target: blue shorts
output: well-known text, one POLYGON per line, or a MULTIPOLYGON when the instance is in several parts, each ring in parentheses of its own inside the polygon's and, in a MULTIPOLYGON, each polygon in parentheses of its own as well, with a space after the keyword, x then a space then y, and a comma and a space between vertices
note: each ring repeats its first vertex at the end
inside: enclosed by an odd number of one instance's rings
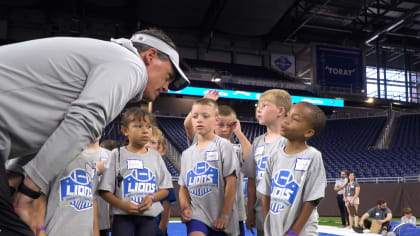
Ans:
POLYGON ((200 221, 196 220, 192 220, 186 223, 187 229, 187 233, 188 235, 193 232, 196 231, 202 232, 204 235, 209 236, 226 236, 226 234, 222 231, 216 231, 212 229, 205 224, 200 221))

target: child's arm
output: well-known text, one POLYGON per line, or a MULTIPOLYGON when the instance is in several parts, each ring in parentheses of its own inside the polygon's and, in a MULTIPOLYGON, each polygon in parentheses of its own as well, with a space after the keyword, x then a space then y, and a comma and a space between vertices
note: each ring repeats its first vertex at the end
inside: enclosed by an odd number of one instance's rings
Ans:
POLYGON ((223 206, 219 216, 215 221, 213 225, 217 230, 223 230, 227 227, 232 210, 235 199, 236 193, 236 178, 237 180, 235 173, 224 178, 226 184, 225 187, 223 206))
POLYGON ((256 183, 254 178, 250 178, 248 177, 247 191, 248 195, 248 200, 247 205, 248 211, 247 209, 248 215, 247 213, 246 227, 249 231, 250 229, 253 234, 253 229, 251 228, 255 227, 256 223, 256 217, 254 208, 256 200, 256 183))
POLYGON ((45 230, 45 218, 47 206, 47 199, 46 195, 42 194, 41 195, 38 199, 34 201, 34 212, 36 212, 36 217, 35 221, 36 227, 35 225, 36 231, 36 235, 39 236, 44 236, 46 235, 45 230))
POLYGON ((96 236, 100 236, 99 220, 98 213, 98 206, 96 198, 93 202, 94 218, 93 231, 93 235, 96 236))
POLYGON ((188 190, 185 186, 180 186, 179 193, 179 198, 181 210, 181 217, 183 222, 187 222, 191 220, 192 212, 192 210, 190 206, 190 196, 188 190))
POLYGON ((161 214, 161 220, 158 227, 164 233, 165 233, 168 226, 169 221, 170 217, 171 208, 170 207, 170 201, 168 200, 164 200, 166 201, 163 201, 162 205, 164 209, 162 213, 161 214))
MULTIPOLYGON (((316 201, 309 201, 303 203, 301 210, 295 222, 290 229, 291 230, 297 235, 299 235, 302 229, 306 223, 313 211, 317 204, 316 201)), ((286 232, 285 236, 291 235, 286 232)))
POLYGON ((106 201, 112 205, 116 207, 121 209, 129 214, 137 214, 140 212, 139 207, 139 206, 130 202, 125 201, 121 200, 118 198, 112 193, 108 191, 106 191, 100 190, 100 196, 106 201))
POLYGON ((265 220, 267 215, 268 215, 270 203, 271 197, 267 195, 261 194, 262 203, 262 207, 263 219, 265 220))
POLYGON ((236 120, 234 131, 234 133, 237 137, 240 143, 242 150, 242 160, 245 160, 251 148, 251 144, 244 134, 243 133, 241 129, 241 125, 239 120, 236 120))
POLYGON ((192 115, 190 111, 184 121, 184 126, 187 136, 189 140, 193 140, 194 136, 194 131, 191 119, 192 117, 192 115))
POLYGON ((168 189, 160 189, 160 190, 152 194, 145 196, 139 206, 140 211, 144 211, 149 210, 153 203, 153 202, 162 200, 163 199, 167 196, 169 192, 168 189))

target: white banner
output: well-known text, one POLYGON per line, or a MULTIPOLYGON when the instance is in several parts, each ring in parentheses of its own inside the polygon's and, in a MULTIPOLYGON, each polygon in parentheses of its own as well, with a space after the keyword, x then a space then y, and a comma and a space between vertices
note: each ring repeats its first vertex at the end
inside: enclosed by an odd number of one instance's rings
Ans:
POLYGON ((291 55, 279 54, 271 54, 271 67, 276 70, 282 72, 289 74, 293 76, 295 75, 295 57, 291 55))

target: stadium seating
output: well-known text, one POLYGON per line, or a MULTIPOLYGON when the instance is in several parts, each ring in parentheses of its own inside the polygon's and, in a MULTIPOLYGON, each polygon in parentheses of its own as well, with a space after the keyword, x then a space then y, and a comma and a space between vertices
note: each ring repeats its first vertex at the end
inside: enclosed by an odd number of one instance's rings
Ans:
POLYGON ((392 149, 396 148, 405 147, 409 148, 416 147, 420 147, 420 115, 404 115, 399 118, 395 132, 392 139, 391 146, 392 149))

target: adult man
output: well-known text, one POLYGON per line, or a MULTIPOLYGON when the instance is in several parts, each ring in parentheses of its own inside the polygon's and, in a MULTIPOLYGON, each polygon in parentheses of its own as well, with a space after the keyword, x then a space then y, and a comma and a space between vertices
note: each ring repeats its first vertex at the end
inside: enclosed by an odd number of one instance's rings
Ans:
POLYGON ((39 190, 48 194, 48 184, 57 174, 64 167, 96 138, 101 135, 103 128, 118 115, 128 102, 141 100, 152 101, 162 92, 181 89, 188 85, 189 81, 179 67, 179 56, 171 39, 160 30, 153 29, 137 32, 130 40, 126 39, 111 40, 111 42, 85 38, 49 38, 8 45, 0 47, 0 203, 0 231, 8 235, 33 235, 28 226, 24 224, 14 212, 10 202, 10 191, 4 169, 4 161, 17 157, 35 158, 25 166, 27 176, 18 189, 15 204, 15 211, 26 223, 30 223, 33 198, 39 197, 39 190))
POLYGON ((337 195, 336 196, 338 207, 339 207, 342 224, 342 227, 345 227, 349 220, 348 215, 343 196, 343 192, 346 185, 348 181, 347 175, 347 171, 345 170, 341 170, 340 173, 340 178, 336 180, 334 188, 334 191, 337 191, 337 195))
POLYGON ((387 207, 387 202, 384 200, 378 200, 377 203, 377 207, 374 207, 368 210, 361 218, 359 224, 361 227, 369 229, 371 228, 372 222, 366 219, 370 217, 377 221, 380 225, 381 223, 381 228, 380 232, 384 229, 385 229, 389 232, 390 222, 392 218, 392 214, 391 210, 387 207))

